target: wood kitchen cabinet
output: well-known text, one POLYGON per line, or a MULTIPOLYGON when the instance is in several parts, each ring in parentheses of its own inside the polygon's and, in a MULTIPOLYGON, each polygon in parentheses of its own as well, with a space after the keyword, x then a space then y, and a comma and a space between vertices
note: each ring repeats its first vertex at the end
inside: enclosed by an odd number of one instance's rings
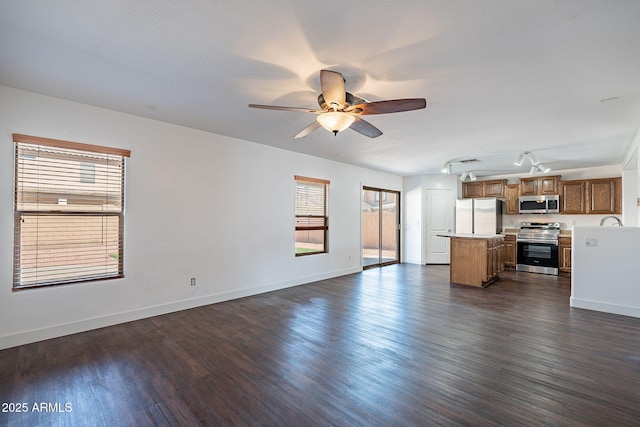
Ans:
POLYGON ((501 198, 505 197, 506 180, 490 180, 486 181, 480 181, 462 182, 462 192, 463 198, 493 197, 501 198))
POLYGON ((561 205, 561 213, 568 214, 582 214, 586 213, 586 182, 582 180, 577 181, 563 181, 560 183, 561 205))
POLYGON ((587 207, 587 213, 594 214, 621 214, 621 178, 606 178, 604 179, 596 179, 588 180, 586 186, 586 192, 588 204, 587 207))
POLYGON ((621 214, 622 194, 621 177, 596 179, 563 181, 560 183, 561 197, 561 213, 566 214, 598 214, 602 215, 613 214, 621 214))
POLYGON ((489 285, 499 278, 499 273, 503 270, 505 265, 504 258, 504 251, 503 236, 487 237, 455 236, 451 236, 451 248, 450 283, 461 284, 478 287, 485 287, 489 285))
POLYGON ((541 177, 529 177, 520 179, 520 196, 526 196, 551 195, 559 195, 559 190, 560 176, 543 176, 541 177))
POLYGON ((572 240, 571 236, 560 236, 558 240, 558 244, 559 268, 560 273, 564 275, 571 275, 571 246, 572 240))
POLYGON ((483 197, 494 197, 501 198, 505 197, 505 192, 506 180, 491 180, 489 181, 482 181, 483 185, 483 197))
POLYGON ((519 204, 520 188, 520 184, 507 184, 505 190, 505 197, 506 201, 505 214, 519 214, 519 204))
POLYGON ((504 239, 504 260, 505 268, 511 269, 515 269, 517 261, 517 250, 516 235, 510 234, 505 234, 504 239))
POLYGON ((504 250, 503 239, 493 238, 495 239, 488 239, 487 244, 487 249, 488 253, 487 255, 488 261, 487 266, 486 283, 490 283, 497 280, 499 273, 504 270, 504 250))
POLYGON ((473 198, 484 197, 483 189, 483 185, 482 181, 474 181, 470 182, 462 182, 462 190, 463 198, 473 198))

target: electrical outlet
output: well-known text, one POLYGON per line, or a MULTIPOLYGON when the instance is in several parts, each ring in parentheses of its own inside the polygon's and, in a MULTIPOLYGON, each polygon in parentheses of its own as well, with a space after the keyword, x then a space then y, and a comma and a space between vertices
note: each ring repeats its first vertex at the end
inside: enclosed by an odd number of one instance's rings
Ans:
POLYGON ((585 237, 585 246, 588 247, 597 247, 598 245, 598 240, 597 238, 589 237, 585 237))
POLYGON ((196 278, 191 278, 190 281, 191 286, 195 286, 196 284, 196 278))

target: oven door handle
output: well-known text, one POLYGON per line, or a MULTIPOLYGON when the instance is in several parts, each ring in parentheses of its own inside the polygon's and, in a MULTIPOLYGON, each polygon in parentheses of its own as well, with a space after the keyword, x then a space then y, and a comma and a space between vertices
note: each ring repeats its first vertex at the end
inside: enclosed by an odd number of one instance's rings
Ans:
POLYGON ((533 239, 517 239, 516 241, 519 243, 538 243, 547 244, 555 246, 558 246, 558 241, 556 240, 533 239))

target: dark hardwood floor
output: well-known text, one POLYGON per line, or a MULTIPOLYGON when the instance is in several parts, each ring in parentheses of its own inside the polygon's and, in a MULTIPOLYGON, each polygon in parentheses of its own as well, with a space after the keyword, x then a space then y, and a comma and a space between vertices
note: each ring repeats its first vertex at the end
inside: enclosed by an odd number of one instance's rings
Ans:
POLYGON ((0 400, 7 411, 11 404, 27 403, 27 413, 0 412, 0 424, 14 426, 60 425, 103 426, 152 425, 387 426, 427 425, 636 426, 640 425, 640 319, 569 308, 570 282, 566 278, 515 272, 502 273, 502 279, 484 290, 448 284, 448 266, 395 265, 347 276, 0 351, 0 400))

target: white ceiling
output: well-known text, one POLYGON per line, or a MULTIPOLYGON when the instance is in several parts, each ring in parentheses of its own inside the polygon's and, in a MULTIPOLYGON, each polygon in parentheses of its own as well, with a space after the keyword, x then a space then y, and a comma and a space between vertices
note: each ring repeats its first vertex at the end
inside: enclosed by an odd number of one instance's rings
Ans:
MULTIPOLYGON (((318 0, 158 0, 152 1, 0 0, 0 84, 344 162, 405 175, 439 173, 445 161, 476 158, 481 161, 472 166, 478 176, 528 172, 528 166, 516 167, 511 163, 521 151, 532 151, 545 165, 557 170, 622 163, 640 123, 640 0, 370 0, 364 1, 318 0), (298 141, 292 137, 316 118, 313 114, 251 109, 249 103, 316 108, 320 68, 337 70, 345 75, 347 90, 372 101, 423 96, 429 105, 423 110, 366 117, 385 134, 373 140, 349 130, 335 136, 322 129, 298 141)), ((468 168, 455 164, 454 174, 468 168)))

